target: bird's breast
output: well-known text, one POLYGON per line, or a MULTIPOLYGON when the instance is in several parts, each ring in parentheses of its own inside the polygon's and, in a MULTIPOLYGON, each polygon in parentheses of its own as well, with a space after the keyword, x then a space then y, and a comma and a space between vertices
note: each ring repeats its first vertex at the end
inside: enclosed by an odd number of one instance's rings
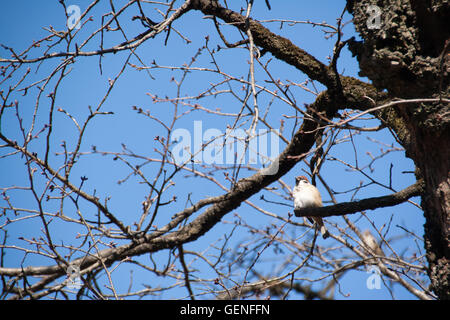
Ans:
POLYGON ((316 207, 321 206, 321 202, 320 198, 317 198, 317 194, 311 190, 304 190, 300 188, 296 187, 295 187, 293 191, 294 201, 294 206, 295 208, 299 208, 316 207))

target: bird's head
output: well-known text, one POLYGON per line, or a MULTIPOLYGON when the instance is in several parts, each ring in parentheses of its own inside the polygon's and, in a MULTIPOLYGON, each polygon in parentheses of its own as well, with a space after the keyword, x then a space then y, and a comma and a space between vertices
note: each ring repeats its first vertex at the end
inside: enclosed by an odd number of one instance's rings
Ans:
POLYGON ((309 184, 308 178, 305 176, 298 176, 294 179, 296 179, 296 185, 303 184, 309 184))

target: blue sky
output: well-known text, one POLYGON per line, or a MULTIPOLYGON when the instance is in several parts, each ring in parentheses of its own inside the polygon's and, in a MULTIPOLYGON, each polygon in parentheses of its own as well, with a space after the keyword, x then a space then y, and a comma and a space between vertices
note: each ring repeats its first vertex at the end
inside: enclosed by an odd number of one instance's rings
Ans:
MULTIPOLYGON (((152 78, 146 72, 127 69, 100 110, 114 114, 96 117, 86 131, 86 137, 81 146, 81 151, 88 152, 95 146, 99 150, 121 152, 123 143, 130 149, 156 158, 154 137, 166 133, 161 127, 133 110, 131 106, 138 106, 165 122, 172 118, 171 104, 153 104, 149 94, 174 96, 177 88, 169 81, 173 77, 179 80, 181 73, 176 71, 151 70, 152 78)), ((94 193, 102 199, 110 198, 107 205, 127 224, 133 223, 140 212, 143 200, 148 191, 134 176, 121 185, 117 183, 129 174, 128 168, 118 161, 111 161, 112 156, 88 155, 80 159, 72 174, 73 178, 84 176, 89 178, 84 187, 87 192, 94 193)), ((81 122, 89 115, 89 105, 95 109, 108 89, 109 81, 117 75, 128 57, 126 52, 102 57, 103 74, 99 72, 99 59, 80 57, 60 87, 56 105, 68 111, 81 122)), ((19 1, 6 1, 0 14, 0 43, 19 52, 48 33, 42 27, 53 26, 57 31, 65 27, 65 17, 62 7, 55 1, 19 1)), ((159 65, 178 66, 189 63, 191 58, 205 42, 205 35, 214 34, 208 46, 214 48, 222 42, 214 33, 212 22, 197 12, 189 12, 173 25, 192 41, 189 45, 173 32, 169 38, 168 45, 164 46, 165 34, 143 44, 137 51, 147 66, 155 59, 159 65)), ((309 2, 285 1, 281 3, 271 2, 272 10, 268 11, 263 1, 256 1, 252 16, 258 20, 277 19, 308 20, 333 24, 344 8, 345 1, 319 1, 309 2)), ((280 29, 280 23, 266 23, 271 30, 288 38, 324 63, 331 54, 336 39, 325 40, 322 28, 301 24, 280 29)), ((388 224, 392 216, 390 237, 394 237, 402 231, 397 225, 403 226, 421 236, 424 220, 421 211, 408 203, 396 207, 367 212, 378 227, 388 224)), ((373 177, 385 183, 389 183, 389 165, 393 164, 394 189, 399 190, 414 183, 414 175, 402 172, 415 170, 412 161, 406 158, 403 151, 396 151, 379 160, 373 171, 365 170, 373 177)), ((178 210, 183 208, 190 192, 195 191, 191 200, 195 202, 205 197, 222 194, 222 190, 203 180, 185 183, 181 176, 176 178, 177 184, 168 195, 176 194, 180 200, 157 218, 156 222, 160 227, 178 210)), ((391 295, 385 287, 379 290, 368 290, 365 284, 368 274, 362 270, 348 272, 341 281, 341 291, 334 296, 338 299, 390 299, 391 295)), ((360 174, 350 171, 338 162, 328 161, 321 172, 335 191, 344 191, 367 179, 360 174)), ((51 158, 55 167, 62 163, 62 157, 54 154, 62 151, 61 142, 65 141, 69 150, 74 148, 77 130, 73 122, 60 112, 55 117, 54 140, 51 158)), ((382 141, 388 145, 398 146, 386 129, 369 135, 362 134, 354 137, 354 144, 358 146, 358 159, 361 166, 370 163, 370 152, 375 156, 381 153, 381 146, 373 141, 382 141)), ((23 159, 17 156, 0 159, 0 187, 26 184, 26 175, 23 171, 23 159)), ((245 49, 225 50, 216 56, 224 72, 239 75, 248 69, 248 53, 245 49)), ((182 95, 196 95, 221 77, 210 73, 194 73, 182 86, 182 95)), ((193 132, 194 121, 203 121, 203 130, 214 128, 225 132, 227 123, 221 118, 204 119, 202 114, 194 112, 177 122, 175 128, 182 128, 193 132)), ((287 79, 299 83, 307 79, 305 75, 268 55, 263 61, 273 58, 271 63, 273 74, 283 81, 287 79)), ((225 223, 217 226, 197 242, 186 245, 185 250, 200 251, 229 232, 232 226, 225 223)), ((356 59, 344 48, 338 63, 338 70, 345 75, 359 77, 356 59)), ((37 92, 31 92, 26 96, 15 96, 23 113, 25 127, 30 125, 37 92)), ((256 228, 263 228, 271 221, 246 205, 242 205, 237 212, 256 228)), ((228 95, 219 99, 210 98, 203 100, 210 108, 217 107, 224 111, 237 110, 241 107, 228 95)), ((8 230, 11 240, 25 234, 39 236, 42 231, 32 223, 24 222, 20 228, 13 226, 8 230)), ((355 165, 354 151, 351 143, 344 143, 329 154, 355 165)), ((108 8, 108 2, 104 1, 92 13, 94 19, 79 36, 80 40, 100 26, 102 9, 108 8)), ((3 115, 1 126, 3 132, 21 138, 17 133, 18 125, 14 112, 3 115)), ((77 228, 67 229, 66 225, 55 223, 51 227, 56 237, 69 239, 81 231, 77 228)), ((44 93, 40 100, 40 107, 36 126, 38 131, 46 123, 49 100, 44 93)), ((42 64, 37 73, 30 74, 30 81, 40 80, 61 61, 54 59, 42 64)), ((370 186, 355 197, 361 199, 390 193, 380 186, 370 186)), ((12 194, 20 207, 32 207, 35 203, 28 193, 17 191, 12 194)), ((115 277, 115 286, 127 289, 129 277, 128 267, 124 267, 115 277)), ((276 102, 275 106, 279 111, 271 116, 272 123, 277 123, 291 113, 291 109, 276 102)), ((144 30, 138 22, 130 23, 128 18, 126 26, 127 37, 131 38, 144 30)), ((296 89, 295 96, 300 105, 314 101, 314 95, 296 89)), ((24 259, 22 254, 12 251, 6 257, 5 265, 12 267, 24 259)), ((281 215, 282 207, 259 201, 260 193, 249 199, 281 215)), ((307 169, 304 164, 300 164, 282 179, 290 184, 302 169, 307 169)), ((196 61, 195 66, 206 67, 211 65, 210 56, 204 52, 196 61)), ((358 214, 348 217, 362 229, 369 226, 368 221, 358 214)), ((395 297, 401 299, 413 299, 412 294, 396 286, 395 297)), ((106 35, 104 48, 124 40, 120 37, 106 35)), ((393 243, 400 250, 412 250, 413 242, 398 241, 393 243)), ((26 264, 46 264, 50 262, 35 256, 26 257, 26 264)), ((146 281, 146 274, 135 272, 134 277, 136 288, 146 281)), ((350 22, 344 29, 344 39, 356 35, 350 22)), ((241 40, 232 28, 223 28, 232 41, 241 40)), ((65 3, 78 5, 83 11, 90 2, 72 0, 65 3)), ((267 253, 267 268, 273 268, 277 257, 267 253)), ((186 289, 182 288, 165 298, 185 297, 186 289)), ((42 145, 38 140, 29 147, 42 155, 42 145)), ((141 169, 150 176, 157 167, 156 163, 141 169)), ((350 201, 351 192, 336 196, 338 201, 350 201)), ((85 49, 96 50, 99 44, 95 39, 85 49)), ((168 252, 155 254, 156 259, 166 260, 168 252)), ((263 83, 263 73, 259 67, 256 72, 257 79, 263 83)), ((149 16, 157 20, 159 15, 154 11, 149 11, 149 16)), ((286 131, 292 130, 293 123, 286 120, 286 131)), ((7 50, 0 49, 0 57, 8 57, 7 50)), ((342 223, 342 218, 329 218, 331 222, 342 223)), ((234 220, 231 213, 224 218, 225 222, 234 220)), ((125 15, 131 17, 138 12, 134 9, 125 15)), ((84 203, 83 208, 88 211, 95 209, 84 203)), ((47 210, 55 210, 54 204, 48 204, 47 210)), ((129 61, 138 65, 139 61, 133 57, 129 61)), ((325 196, 325 189, 319 183, 318 187, 325 196)), ((262 98, 260 104, 265 107, 268 102, 262 98)), ((346 13, 343 21, 350 21, 350 16, 346 13)), ((325 205, 330 202, 329 197, 324 196, 325 205)), ((368 126, 378 124, 373 120, 368 126)))

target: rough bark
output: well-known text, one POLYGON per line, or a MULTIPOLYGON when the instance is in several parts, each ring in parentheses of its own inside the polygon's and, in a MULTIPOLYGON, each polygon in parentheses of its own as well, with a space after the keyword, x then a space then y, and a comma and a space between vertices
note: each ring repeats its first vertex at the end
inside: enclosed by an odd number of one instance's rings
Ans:
MULTIPOLYGON (((349 47, 360 63, 360 76, 367 76, 378 90, 386 90, 392 96, 400 98, 413 98, 448 97, 450 92, 449 87, 449 53, 450 33, 448 27, 448 20, 450 16, 450 8, 446 1, 410 1, 404 0, 386 1, 347 1, 348 10, 354 17, 354 24, 363 41, 351 41, 349 47), (367 10, 369 5, 377 5, 381 10, 381 28, 369 29, 367 25, 368 14, 367 10)), ((395 133, 406 150, 406 155, 415 161, 417 178, 425 181, 422 205, 426 221, 424 227, 424 237, 432 289, 440 299, 450 299, 450 288, 449 284, 450 272, 449 260, 450 256, 450 160, 450 115, 448 103, 406 104, 395 108, 382 110, 378 115, 395 133)))

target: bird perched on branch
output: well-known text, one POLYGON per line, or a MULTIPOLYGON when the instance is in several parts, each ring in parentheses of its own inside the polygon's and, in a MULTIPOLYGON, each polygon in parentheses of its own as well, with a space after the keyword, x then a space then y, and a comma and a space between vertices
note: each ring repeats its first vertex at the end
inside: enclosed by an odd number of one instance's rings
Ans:
MULTIPOLYGON (((294 204, 294 210, 305 208, 316 207, 322 207, 322 201, 320 193, 318 189, 308 181, 307 177, 303 176, 297 176, 296 179, 296 185, 293 190, 294 204)), ((310 217, 317 225, 324 239, 329 238, 329 233, 325 226, 321 217, 310 217)))
MULTIPOLYGON (((372 250, 372 254, 373 253, 379 256, 383 256, 385 255, 383 251, 379 245, 377 240, 376 239, 371 233, 369 230, 365 230, 362 235, 362 240, 364 241, 364 245, 367 245, 370 250, 372 250)), ((368 252, 369 254, 371 253, 369 252, 368 252)))

